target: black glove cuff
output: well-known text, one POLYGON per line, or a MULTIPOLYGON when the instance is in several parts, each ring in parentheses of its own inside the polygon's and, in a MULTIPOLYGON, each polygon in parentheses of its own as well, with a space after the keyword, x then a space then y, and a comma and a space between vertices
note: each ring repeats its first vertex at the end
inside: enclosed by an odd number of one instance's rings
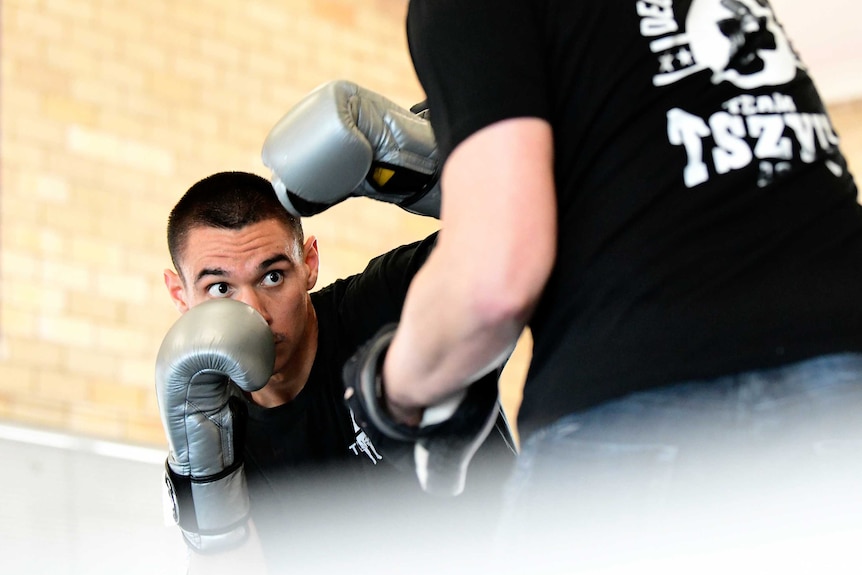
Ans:
POLYGON ((385 393, 382 375, 383 363, 396 330, 396 324, 389 324, 380 330, 376 336, 370 341, 364 347, 358 358, 354 357, 353 361, 357 361, 359 365, 353 366, 357 369, 355 383, 359 387, 354 391, 363 407, 362 411, 367 417, 374 428, 388 437, 399 441, 414 442, 422 436, 418 428, 395 422, 386 408, 385 393))
POLYGON ((410 107, 410 112, 422 118, 430 121, 430 112, 427 98, 415 104, 410 107))
POLYGON ((292 207, 299 213, 301 217, 309 217, 323 212, 330 206, 324 203, 319 203, 308 200, 286 189, 286 193, 292 207))
POLYGON ((233 473, 243 465, 241 459, 221 472, 217 474, 203 478, 194 478, 176 473, 167 460, 165 466, 166 471, 165 481, 172 507, 173 521, 184 530, 196 533, 202 533, 198 525, 194 499, 191 486, 196 483, 207 483, 217 481, 226 477, 233 473))
POLYGON ((244 403, 237 397, 233 396, 227 401, 233 417, 234 432, 233 437, 234 459, 233 463, 220 472, 209 476, 196 478, 176 473, 171 467, 167 459, 165 465, 166 470, 165 479, 166 487, 171 501, 173 521, 184 530, 195 533, 202 532, 198 526, 192 487, 194 483, 202 484, 218 481, 232 474, 243 466, 243 446, 247 414, 247 409, 244 403))

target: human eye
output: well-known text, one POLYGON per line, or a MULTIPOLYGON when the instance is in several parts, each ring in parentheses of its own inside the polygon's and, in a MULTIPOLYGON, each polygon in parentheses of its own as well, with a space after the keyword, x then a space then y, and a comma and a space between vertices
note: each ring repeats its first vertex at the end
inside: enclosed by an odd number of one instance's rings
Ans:
POLYGON ((274 287, 280 285, 284 280, 284 275, 282 271, 278 270, 271 270, 264 275, 261 281, 261 284, 266 287, 274 287))
POLYGON ((223 282, 219 282, 213 284, 208 287, 206 291, 208 296, 216 298, 222 298, 230 296, 231 290, 229 284, 223 282))

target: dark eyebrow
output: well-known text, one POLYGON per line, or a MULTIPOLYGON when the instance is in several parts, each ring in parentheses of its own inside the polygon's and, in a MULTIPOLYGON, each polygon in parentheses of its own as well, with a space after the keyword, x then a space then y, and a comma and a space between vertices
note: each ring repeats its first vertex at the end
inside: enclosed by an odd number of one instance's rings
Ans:
POLYGON ((194 283, 197 284, 203 277, 212 275, 213 276, 226 276, 228 275, 226 271, 220 268, 204 268, 196 275, 194 283))
POLYGON ((293 263, 289 257, 285 254, 279 254, 265 260, 259 264, 258 269, 262 271, 269 268, 275 264, 285 262, 293 266, 293 263))

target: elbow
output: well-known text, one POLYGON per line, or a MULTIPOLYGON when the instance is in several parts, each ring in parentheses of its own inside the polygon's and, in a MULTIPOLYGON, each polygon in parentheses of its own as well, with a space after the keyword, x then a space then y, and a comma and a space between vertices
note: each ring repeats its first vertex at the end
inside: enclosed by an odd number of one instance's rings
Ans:
POLYGON ((490 330, 511 328, 519 332, 528 323, 540 300, 552 271, 556 256, 555 242, 550 241, 542 243, 534 241, 529 252, 521 252, 515 257, 506 257, 500 258, 488 257, 481 260, 484 265, 476 266, 473 271, 474 288, 471 292, 471 311, 482 326, 490 330))
POLYGON ((481 279, 471 299, 471 310, 479 324, 490 330, 513 328, 519 330, 528 323, 540 299, 550 273, 550 266, 546 269, 540 269, 531 274, 522 269, 515 270, 515 273, 486 276, 481 279))

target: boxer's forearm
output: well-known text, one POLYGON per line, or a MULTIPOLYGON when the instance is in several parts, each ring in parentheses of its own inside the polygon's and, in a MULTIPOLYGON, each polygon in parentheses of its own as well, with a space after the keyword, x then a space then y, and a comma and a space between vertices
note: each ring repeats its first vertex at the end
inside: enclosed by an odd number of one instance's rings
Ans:
POLYGON ((439 245, 414 280, 394 339, 385 359, 383 379, 385 383, 387 405, 394 416, 412 424, 420 413, 410 409, 437 403, 503 362, 512 349, 527 319, 518 315, 516 309, 508 310, 501 307, 493 310, 491 301, 471 301, 475 294, 467 286, 470 278, 454 279, 444 253, 439 245))
POLYGON ((443 171, 443 225, 437 246, 410 286, 400 324, 383 366, 387 400, 394 415, 408 417, 410 408, 436 403, 500 363, 514 347, 541 294, 554 262, 556 239, 556 212, 552 174, 552 143, 549 125, 538 119, 515 119, 495 124, 473 135, 452 153, 443 171))

